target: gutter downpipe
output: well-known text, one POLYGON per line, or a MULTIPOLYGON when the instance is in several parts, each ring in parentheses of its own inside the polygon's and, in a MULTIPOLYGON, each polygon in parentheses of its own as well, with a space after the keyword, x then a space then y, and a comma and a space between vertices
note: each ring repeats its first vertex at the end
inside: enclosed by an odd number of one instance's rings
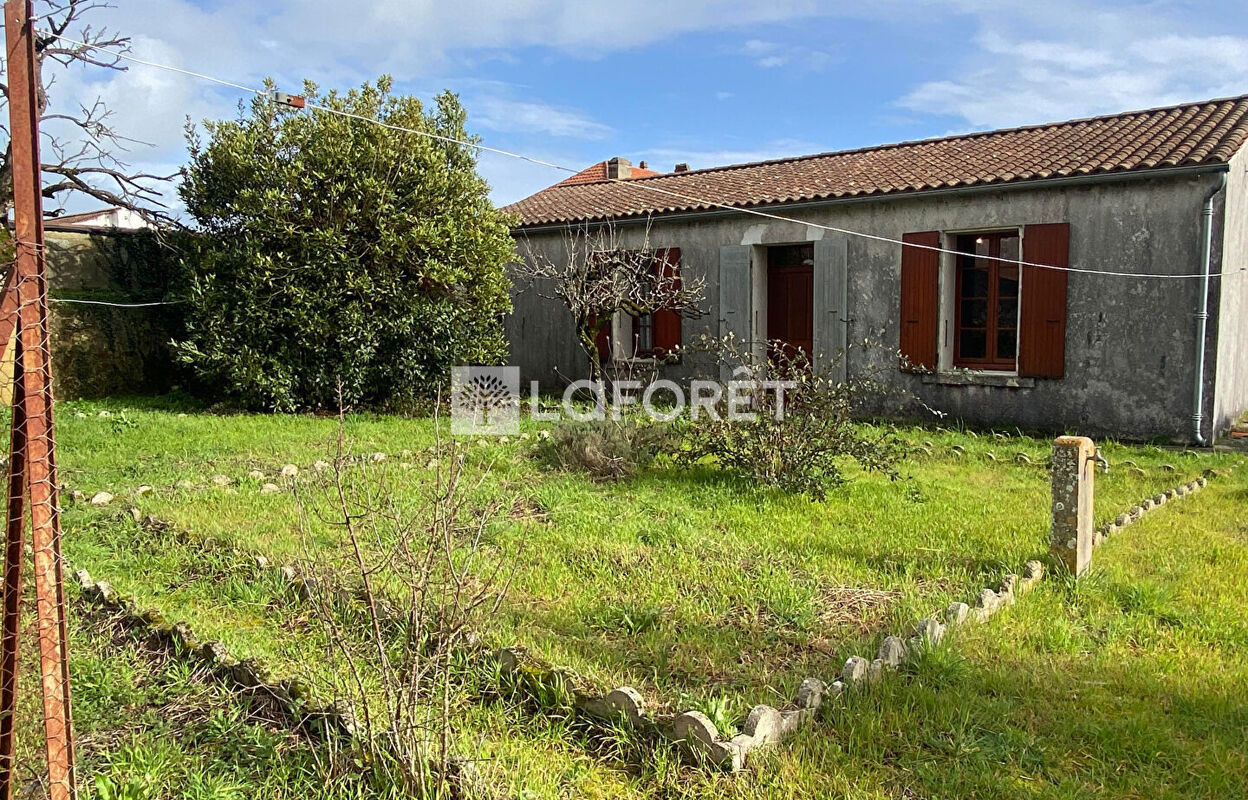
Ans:
POLYGON ((1196 314, 1197 323, 1196 354, 1196 369, 1193 393, 1193 439, 1197 445, 1203 447, 1208 445, 1208 441, 1201 433, 1203 417, 1205 358, 1207 341, 1208 297, 1211 270, 1214 203, 1215 196, 1225 189, 1227 181, 1227 172, 1220 172, 1218 182, 1207 194, 1202 207, 1203 233, 1202 258, 1202 276, 1200 282, 1200 301, 1199 310, 1196 314))

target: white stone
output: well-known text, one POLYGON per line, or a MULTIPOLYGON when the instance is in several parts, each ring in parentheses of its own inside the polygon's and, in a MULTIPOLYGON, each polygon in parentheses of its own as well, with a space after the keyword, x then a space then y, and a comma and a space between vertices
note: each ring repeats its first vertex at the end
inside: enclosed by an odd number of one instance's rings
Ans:
POLYGON ((93 496, 90 500, 90 503, 95 506, 100 507, 107 506, 115 498, 112 494, 106 491, 100 491, 93 496))
POLYGON ((265 483, 259 490, 261 494, 272 494, 281 492, 281 487, 273 483, 265 483))
POLYGON ((387 458, 386 453, 382 452, 374 452, 371 457, 372 462, 377 463, 384 462, 387 458))
POLYGON ((953 602, 947 608, 945 613, 946 623, 953 626, 961 625, 965 622, 970 609, 966 603, 958 602, 953 602))
POLYGON ((934 645, 939 643, 943 637, 945 632, 945 627, 938 620, 931 618, 925 618, 916 624, 915 635, 919 640, 934 645))
POLYGON ((782 733, 783 718, 778 710, 768 705, 758 705, 751 710, 743 727, 743 732, 752 737, 759 746, 778 741, 781 737, 782 733))
POLYGON ((808 678, 803 681, 798 690, 795 700, 795 705, 800 708, 807 709, 818 709, 821 705, 826 686, 821 680, 814 678, 808 678))
POLYGON ((213 476, 211 480, 214 485, 221 487, 229 486, 233 481, 227 475, 218 474, 213 476))
POLYGON ((715 725, 702 713, 698 711, 687 711, 677 717, 673 724, 673 731, 676 739, 680 741, 710 745, 719 739, 718 731, 715 725))
POLYGON ((297 477, 299 470, 295 464, 288 463, 283 466, 280 471, 281 477, 288 478, 293 478, 297 477))
POLYGON ((888 666, 893 667, 897 667, 905 660, 906 654, 906 648, 904 643, 899 637, 893 636, 886 636, 881 644, 878 653, 878 659, 888 666))
POLYGON ((315 472, 320 473, 330 468, 331 465, 327 462, 323 460, 318 460, 313 463, 312 467, 315 472))
POLYGON ((852 686, 857 684, 865 679, 869 665, 866 659, 856 656, 851 656, 846 661, 840 675, 841 680, 844 684, 852 686))
POLYGON ((254 469, 248 472, 248 477, 254 480, 262 480, 268 476, 262 471, 254 469))
POLYGON ((645 703, 641 694, 632 687, 624 686, 613 690, 605 696, 604 702, 613 709, 622 714, 632 722, 636 723, 642 719, 645 709, 645 703))

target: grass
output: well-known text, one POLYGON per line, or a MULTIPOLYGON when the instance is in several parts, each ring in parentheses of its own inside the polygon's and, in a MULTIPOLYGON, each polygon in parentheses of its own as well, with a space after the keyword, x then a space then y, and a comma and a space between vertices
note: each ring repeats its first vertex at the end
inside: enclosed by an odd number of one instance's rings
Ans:
MULTIPOLYGON (((710 470, 681 471, 663 462, 618 485, 542 469, 530 456, 531 440, 471 446, 471 469, 489 477, 477 491, 482 502, 500 498, 511 511, 489 529, 488 545, 515 557, 518 572, 507 602, 485 634, 495 643, 517 643, 606 687, 627 683, 670 708, 700 708, 725 725, 739 724, 753 703, 786 701, 804 676, 832 679, 847 655, 872 653, 879 639, 999 579, 1045 551, 1048 506, 1047 439, 904 428, 915 449, 902 483, 861 475, 820 504, 763 490, 710 470)), ((693 773, 658 751, 636 764, 628 741, 603 741, 555 714, 532 715, 500 699, 463 703, 458 734, 505 797, 1018 796, 1208 796, 1245 793, 1245 712, 1233 688, 1248 678, 1248 597, 1236 578, 1248 563, 1243 476, 1216 481, 1198 496, 1154 513, 1097 552, 1095 572, 1075 584, 1051 581, 1013 609, 923 658, 911 672, 821 718, 820 723, 737 778, 693 773)), ((251 469, 273 476, 288 461, 304 467, 331 450, 336 421, 306 416, 210 415, 163 400, 61 404, 60 461, 65 482, 89 494, 106 489, 122 498, 142 483, 157 489, 136 502, 144 511, 280 561, 302 553, 290 494, 261 494, 251 469), (210 485, 214 473, 234 479, 230 489, 210 485)), ((320 634, 274 584, 191 546, 152 537, 117 515, 79 504, 67 509, 65 550, 69 558, 207 635, 291 673, 324 668, 320 634)), ((1099 520, 1232 457, 1102 442, 1114 469, 1096 480, 1099 520)), ((391 454, 378 468, 406 478, 415 503, 436 429, 430 420, 355 415, 346 426, 355 451, 391 454)))

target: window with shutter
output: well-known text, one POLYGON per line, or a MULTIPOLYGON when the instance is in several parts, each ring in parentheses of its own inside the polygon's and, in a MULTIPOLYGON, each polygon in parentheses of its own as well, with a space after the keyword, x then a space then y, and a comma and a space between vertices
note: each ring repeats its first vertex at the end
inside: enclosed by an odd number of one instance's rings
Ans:
POLYGON ((939 275, 940 255, 938 251, 923 248, 940 246, 940 233, 936 231, 903 234, 903 241, 907 246, 902 246, 900 285, 900 352, 906 361, 905 366, 908 370, 934 370, 937 366, 939 310, 939 275))
MULTIPOLYGON (((662 308, 654 313, 631 318, 632 337, 631 354, 640 358, 662 357, 674 350, 682 343, 682 317, 680 312, 662 308)), ((680 248, 669 248, 656 251, 654 269, 679 286, 681 253, 680 248)))
POLYGON ((1017 260, 1019 256, 1019 236, 1016 230, 957 235, 954 245, 957 252, 953 317, 953 366, 973 369, 1015 371, 1018 339, 1020 269, 1017 260))
POLYGON ((900 348, 912 369, 936 369, 938 364, 975 370, 1016 372, 1021 377, 1061 378, 1064 374, 1067 286, 1067 271, 1024 263, 1065 267, 1069 264, 1069 224, 1052 223, 953 235, 950 246, 957 254, 943 265, 939 253, 920 246, 940 247, 939 232, 910 233, 903 236, 903 246, 901 270, 901 319, 900 348), (943 310, 943 324, 950 335, 940 342, 943 310), (942 282, 945 288, 945 308, 940 299, 942 282))

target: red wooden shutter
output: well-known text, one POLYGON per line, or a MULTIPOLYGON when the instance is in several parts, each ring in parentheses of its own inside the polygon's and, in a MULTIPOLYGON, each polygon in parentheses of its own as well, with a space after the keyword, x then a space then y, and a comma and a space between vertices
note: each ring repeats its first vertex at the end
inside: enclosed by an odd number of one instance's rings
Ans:
MULTIPOLYGON (((1018 370, 1020 375, 1029 377, 1060 378, 1064 376, 1065 340, 1067 312, 1067 271, 1024 266, 1022 270, 1018 370)), ((1027 262, 1062 267, 1069 266, 1069 223, 1030 224, 1024 227, 1022 257, 1027 262)))
MULTIPOLYGON (((682 343, 682 317, 679 312, 665 309, 654 312, 652 316, 651 342, 653 350, 660 354, 671 351, 682 343)), ((677 248, 668 248, 657 253, 659 269, 663 270, 664 276, 671 276, 678 285, 680 280, 680 268, 681 250, 677 248)))
POLYGON ((609 324, 596 333, 595 343, 597 348, 599 361, 602 363, 606 363, 610 361, 612 357, 612 343, 611 339, 612 329, 612 325, 609 324))
MULTIPOLYGON (((939 251, 903 246, 901 259, 900 318, 900 351, 909 362, 907 369, 913 371, 925 369, 934 370, 937 366, 939 299, 939 251)), ((931 247, 940 247, 940 235, 938 231, 904 233, 903 243, 931 247)))

